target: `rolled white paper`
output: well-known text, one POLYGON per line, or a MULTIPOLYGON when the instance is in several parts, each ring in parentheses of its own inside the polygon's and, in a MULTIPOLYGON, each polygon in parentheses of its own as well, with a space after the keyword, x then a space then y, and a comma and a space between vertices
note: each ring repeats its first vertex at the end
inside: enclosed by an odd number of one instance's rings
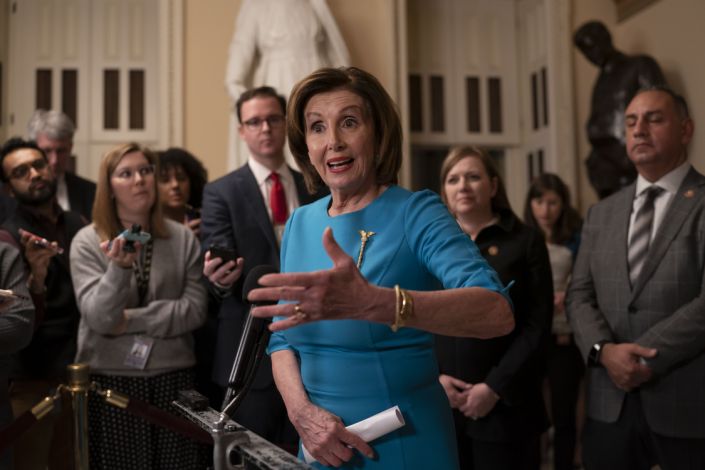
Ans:
MULTIPOLYGON (((346 429, 362 438, 366 442, 370 442, 405 425, 403 416, 398 406, 394 406, 370 417, 346 427, 346 429)), ((304 457, 306 463, 310 464, 316 460, 302 444, 302 449, 304 457)))

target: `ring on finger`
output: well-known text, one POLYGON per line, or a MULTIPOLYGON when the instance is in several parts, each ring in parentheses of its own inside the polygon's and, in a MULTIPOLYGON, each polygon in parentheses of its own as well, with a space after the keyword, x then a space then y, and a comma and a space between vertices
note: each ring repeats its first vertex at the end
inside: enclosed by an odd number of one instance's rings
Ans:
POLYGON ((300 304, 295 304, 294 307, 294 312, 297 319, 301 321, 307 319, 308 315, 304 312, 300 306, 300 304))

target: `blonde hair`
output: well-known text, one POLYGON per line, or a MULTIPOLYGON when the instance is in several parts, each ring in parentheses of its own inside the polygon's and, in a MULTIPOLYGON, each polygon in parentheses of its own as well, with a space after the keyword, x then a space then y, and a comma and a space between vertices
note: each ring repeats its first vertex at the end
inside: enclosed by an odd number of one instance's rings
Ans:
MULTIPOLYGON (((138 152, 143 154, 150 164, 155 165, 155 175, 158 174, 158 159, 149 149, 136 143, 126 143, 118 146, 107 152, 103 157, 100 165, 95 199, 92 212, 93 224, 101 240, 107 240, 115 237, 125 229, 118 217, 116 204, 111 183, 111 176, 123 157, 131 153, 138 152)), ((150 232, 153 237, 160 238, 169 238, 169 233, 161 209, 156 177, 154 183, 155 200, 150 212, 150 232)))

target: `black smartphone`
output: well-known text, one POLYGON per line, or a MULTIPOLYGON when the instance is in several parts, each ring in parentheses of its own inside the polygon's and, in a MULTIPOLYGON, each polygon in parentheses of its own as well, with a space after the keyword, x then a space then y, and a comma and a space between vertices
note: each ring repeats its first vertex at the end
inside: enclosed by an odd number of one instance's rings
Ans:
POLYGON ((237 257, 237 253, 235 249, 218 245, 211 244, 209 248, 210 254, 211 259, 217 258, 221 258, 224 264, 229 261, 236 261, 237 257))
POLYGON ((185 208, 187 210, 186 211, 185 215, 188 221, 199 219, 201 216, 200 209, 198 208, 193 207, 187 204, 185 208))

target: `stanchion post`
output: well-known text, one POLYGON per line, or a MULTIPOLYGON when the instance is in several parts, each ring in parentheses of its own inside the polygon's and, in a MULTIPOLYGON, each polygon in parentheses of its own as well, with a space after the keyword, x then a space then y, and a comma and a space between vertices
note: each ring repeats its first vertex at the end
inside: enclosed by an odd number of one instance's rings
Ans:
POLYGON ((68 388, 71 394, 72 402, 74 441, 74 458, 76 470, 89 470, 88 441, 88 393, 90 389, 90 381, 89 368, 87 364, 78 363, 76 364, 71 364, 67 366, 68 376, 68 388))

